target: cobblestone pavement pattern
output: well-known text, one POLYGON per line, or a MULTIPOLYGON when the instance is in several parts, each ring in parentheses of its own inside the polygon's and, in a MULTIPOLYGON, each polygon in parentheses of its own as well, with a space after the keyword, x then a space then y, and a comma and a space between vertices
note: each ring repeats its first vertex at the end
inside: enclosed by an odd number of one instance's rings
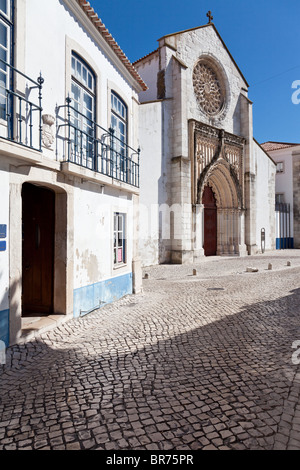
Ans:
POLYGON ((22 345, 14 346, 7 351, 7 364, 0 367, 0 449, 68 449, 143 450, 252 449, 300 449, 300 367, 291 360, 300 357, 292 346, 300 337, 299 325, 300 305, 300 251, 289 251, 262 255, 245 259, 206 259, 194 266, 162 266, 146 269, 150 279, 144 281, 144 293, 121 300, 81 319, 72 320, 22 345), (248 265, 259 268, 258 273, 245 273, 248 265), (268 271, 268 262, 273 263, 273 271, 268 271), (193 268, 197 269, 197 275, 193 276, 193 268))

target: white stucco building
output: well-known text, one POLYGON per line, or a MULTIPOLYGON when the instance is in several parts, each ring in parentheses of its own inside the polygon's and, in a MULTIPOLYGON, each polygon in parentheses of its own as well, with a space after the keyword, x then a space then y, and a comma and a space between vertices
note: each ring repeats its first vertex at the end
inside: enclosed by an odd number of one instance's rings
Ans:
POLYGON ((139 291, 142 284, 138 244, 139 162, 138 94, 147 89, 146 85, 86 0, 2 0, 0 4, 0 186, 1 195, 0 216, 0 339, 7 345, 21 341, 29 319, 38 319, 79 316, 124 295, 139 291))
POLYGON ((258 253, 261 249, 261 234, 263 229, 265 236, 264 249, 269 250, 275 248, 275 163, 253 138, 252 103, 248 97, 248 84, 209 16, 209 23, 200 27, 167 35, 159 39, 157 49, 133 64, 148 86, 148 90, 140 93, 140 138, 143 155, 143 164, 141 168, 141 181, 147 180, 147 184, 142 184, 140 199, 142 209, 140 250, 144 266, 160 263, 190 263, 205 255, 244 255, 258 253))
POLYGON ((296 248, 300 248, 300 192, 299 188, 300 184, 300 144, 295 143, 275 142, 266 142, 261 145, 276 163, 276 184, 275 188, 276 214, 276 249, 296 248))

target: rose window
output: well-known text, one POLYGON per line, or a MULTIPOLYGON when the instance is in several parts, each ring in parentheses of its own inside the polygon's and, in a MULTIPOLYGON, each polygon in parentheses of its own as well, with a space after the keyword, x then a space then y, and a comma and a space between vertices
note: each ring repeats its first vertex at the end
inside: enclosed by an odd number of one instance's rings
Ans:
POLYGON ((217 114, 222 111, 224 105, 225 99, 223 88, 221 82, 217 73, 212 66, 201 61, 196 65, 193 75, 193 80, 194 88, 196 96, 201 108, 207 115, 212 116, 217 114))

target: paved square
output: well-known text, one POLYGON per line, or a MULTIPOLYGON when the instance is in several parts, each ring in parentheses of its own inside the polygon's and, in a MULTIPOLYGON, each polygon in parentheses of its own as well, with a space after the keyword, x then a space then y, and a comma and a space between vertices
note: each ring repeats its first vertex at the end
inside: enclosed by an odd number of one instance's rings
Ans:
POLYGON ((186 450, 209 449, 300 449, 300 364, 300 347, 294 343, 300 340, 300 251, 294 250, 243 258, 206 258, 197 265, 185 266, 159 266, 145 269, 144 293, 121 300, 81 319, 72 320, 27 343, 10 348, 7 352, 5 367, 0 365, 0 449, 112 449, 186 450), (246 272, 248 266, 258 268, 258 272, 246 272), (267 270, 270 262, 273 269, 267 270))

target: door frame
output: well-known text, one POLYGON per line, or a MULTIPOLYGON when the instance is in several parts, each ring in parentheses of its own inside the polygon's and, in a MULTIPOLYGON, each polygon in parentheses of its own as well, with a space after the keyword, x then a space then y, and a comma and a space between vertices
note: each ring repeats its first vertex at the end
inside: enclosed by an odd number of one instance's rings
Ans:
POLYGON ((54 313, 54 265, 55 261, 54 257, 55 237, 55 207, 56 195, 54 191, 47 187, 25 182, 22 186, 22 226, 24 223, 24 218, 30 227, 29 230, 23 226, 23 232, 22 236, 27 238, 22 240, 22 317, 27 316, 33 316, 37 314, 41 316, 47 316, 54 313), (34 234, 32 227, 32 215, 37 221, 39 229, 38 232, 47 236, 46 242, 44 248, 41 244, 41 250, 37 256, 34 252, 33 244, 36 243, 40 244, 41 235, 34 234), (32 294, 33 279, 37 280, 42 293, 40 304, 35 304, 30 291, 32 294), (34 274, 32 280, 28 282, 28 293, 24 284, 26 267, 27 263, 31 265, 28 269, 32 267, 34 274), (43 209, 37 208, 34 201, 37 197, 48 204, 44 209, 47 213, 47 218, 46 222, 42 215, 43 209), (31 243, 28 249, 28 240, 29 236, 32 240, 37 239, 31 243), (27 204, 32 204, 34 212, 31 211, 27 204), (47 275, 47 282, 40 280, 47 275))
POLYGON ((55 201, 55 236, 54 259, 54 314, 63 315, 69 318, 73 318, 73 297, 74 283, 73 268, 74 264, 73 257, 74 243, 73 239, 74 227, 74 189, 72 185, 68 185, 57 181, 58 175, 46 169, 26 166, 17 168, 10 172, 10 211, 9 222, 10 228, 9 232, 10 292, 9 318, 10 332, 10 345, 19 343, 22 333, 22 217, 22 187, 24 183, 36 184, 53 190, 56 194, 55 201), (30 169, 31 178, 27 177, 30 169))

